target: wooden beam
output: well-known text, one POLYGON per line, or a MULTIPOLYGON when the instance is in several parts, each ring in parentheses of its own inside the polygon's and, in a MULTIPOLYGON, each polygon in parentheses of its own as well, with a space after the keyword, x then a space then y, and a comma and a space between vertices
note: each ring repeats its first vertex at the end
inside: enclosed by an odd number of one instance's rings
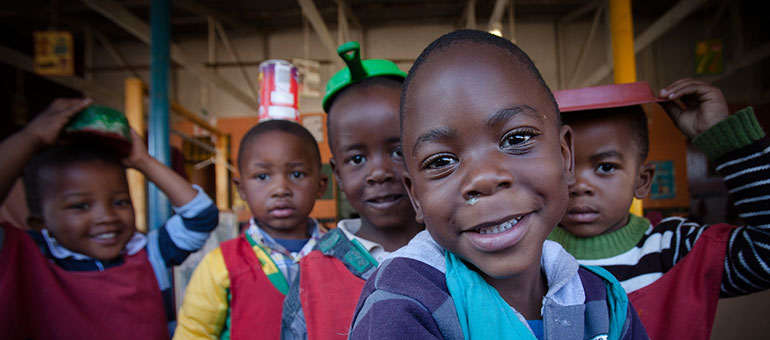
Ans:
POLYGON ((348 41, 350 36, 349 32, 348 21, 345 11, 344 6, 345 3, 344 0, 337 0, 337 34, 338 40, 337 38, 338 46, 348 41))
POLYGON ((228 146, 227 144, 229 139, 227 135, 217 135, 216 150, 217 150, 215 158, 215 188, 216 192, 215 194, 216 204, 219 210, 227 211, 231 209, 229 197, 229 190, 230 186, 229 175, 227 167, 228 150, 228 146))
MULTIPOLYGON (((330 33, 317 8, 312 0, 297 0, 304 14, 320 38, 323 45, 327 49, 331 56, 336 56, 336 46, 330 33)), ((338 58, 332 58, 336 63, 337 65, 342 66, 342 61, 338 58)))
POLYGON ((648 46, 667 31, 674 27, 707 1, 705 0, 681 0, 651 25, 635 39, 635 53, 639 52, 648 46))
POLYGON ((177 102, 172 100, 170 103, 171 109, 177 114, 206 130, 217 136, 222 136, 226 135, 226 134, 207 122, 196 114, 188 110, 183 106, 177 102))
POLYGON ((202 5, 195 1, 189 0, 174 0, 171 5, 192 13, 197 14, 204 18, 209 17, 214 17, 218 22, 227 22, 230 26, 240 30, 249 31, 258 31, 254 25, 251 25, 241 20, 236 16, 227 14, 223 12, 215 10, 206 6, 202 5))
MULTIPOLYGON (((210 82, 218 87, 256 112, 258 111, 258 106, 257 101, 253 99, 228 80, 209 70, 174 44, 171 44, 171 59, 182 66, 189 71, 210 82)), ((138 18, 119 4, 112 0, 81 0, 82 2, 111 20, 148 45, 150 41, 150 29, 149 25, 138 18)))
MULTIPOLYGON (((90 82, 82 78, 74 76, 62 76, 56 77, 39 75, 39 76, 61 85, 83 93, 88 96, 93 97, 94 99, 106 102, 115 102, 120 99, 112 92, 96 84, 90 82)), ((0 46, 0 61, 17 68, 34 74, 34 62, 32 58, 10 48, 4 46, 0 46)))
POLYGON ((516 43, 515 19, 515 0, 509 0, 508 9, 508 20, 510 35, 510 40, 514 43, 516 43))
POLYGON ((711 37, 712 33, 718 24, 724 16, 725 11, 726 12, 729 2, 726 0, 722 0, 716 12, 710 21, 705 31, 704 35, 707 39, 711 37))
POLYGON ((93 70, 94 62, 93 64, 94 52, 94 38, 93 29, 89 26, 85 26, 84 31, 84 50, 83 54, 84 68, 84 79, 89 82, 93 82, 93 70))
POLYGON ((583 5, 565 15, 558 21, 562 24, 565 24, 583 16, 593 11, 598 7, 604 4, 601 0, 594 0, 583 5))
POLYGON ((488 23, 487 32, 495 28, 500 28, 495 26, 498 25, 502 26, 501 21, 505 11, 508 0, 496 0, 493 10, 488 23))
POLYGON ((345 14, 345 16, 358 28, 362 30, 363 26, 360 21, 352 10, 352 9, 349 5, 346 0, 336 0, 337 4, 342 6, 344 10, 345 14))
POLYGON ((586 56, 593 39, 598 28, 602 13, 604 8, 603 6, 599 6, 596 10, 590 29, 586 37, 582 46, 575 66, 569 79, 568 86, 566 87, 570 88, 574 87, 577 81, 577 77, 581 70, 586 56))
MULTIPOLYGON (((138 78, 127 78, 125 81, 125 87, 124 112, 130 126, 141 136, 145 136, 144 99, 144 86, 142 80, 138 78)), ((127 176, 130 194, 135 214, 135 223, 138 230, 144 232, 148 232, 147 191, 147 185, 145 177, 141 172, 134 169, 127 169, 127 176)))
POLYGON ((244 78, 253 94, 255 100, 258 100, 259 96, 257 89, 243 66, 240 58, 235 47, 231 43, 229 38, 220 22, 215 20, 214 24, 217 31, 226 49, 230 55, 236 63, 244 78))
POLYGON ((463 13, 463 17, 461 21, 461 26, 463 26, 467 29, 476 29, 476 12, 475 10, 476 0, 467 0, 465 9, 463 13))
POLYGON ((137 72, 131 67, 127 61, 114 47, 106 37, 100 31, 95 31, 94 36, 105 49, 122 68, 124 68, 130 77, 140 78, 137 72))
MULTIPOLYGON (((675 26, 695 10, 701 6, 707 0, 681 0, 676 4, 651 25, 634 40, 634 54, 638 54, 642 50, 648 46, 666 32, 675 26)), ((595 85, 611 73, 612 69, 611 63, 608 62, 599 67, 580 84, 580 87, 585 87, 595 85)))

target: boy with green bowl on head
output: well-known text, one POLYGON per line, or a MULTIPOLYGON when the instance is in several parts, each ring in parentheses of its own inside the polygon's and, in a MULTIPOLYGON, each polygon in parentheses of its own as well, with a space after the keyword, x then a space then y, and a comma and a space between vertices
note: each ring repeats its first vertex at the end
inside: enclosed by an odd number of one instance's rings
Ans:
POLYGON ((169 324, 175 317, 170 270, 203 245, 209 234, 218 224, 218 210, 201 188, 191 185, 180 176, 148 154, 143 142, 129 127, 122 113, 103 107, 88 107, 92 101, 85 99, 57 99, 22 130, 0 143, 0 153, 5 158, 0 164, 0 199, 6 196, 11 185, 22 172, 29 211, 28 224, 34 229, 26 233, 8 224, 0 224, 0 339, 169 339, 169 324), (162 225, 145 235, 136 230, 134 213, 126 177, 127 166, 139 170, 166 194, 176 213, 162 225), (63 145, 61 135, 66 126, 76 126, 83 134, 77 143, 63 145), (90 133, 101 134, 95 143, 90 133), (89 121, 88 115, 102 122, 89 121), (84 125, 71 124, 73 120, 84 125), (105 138, 113 139, 107 144, 105 138))

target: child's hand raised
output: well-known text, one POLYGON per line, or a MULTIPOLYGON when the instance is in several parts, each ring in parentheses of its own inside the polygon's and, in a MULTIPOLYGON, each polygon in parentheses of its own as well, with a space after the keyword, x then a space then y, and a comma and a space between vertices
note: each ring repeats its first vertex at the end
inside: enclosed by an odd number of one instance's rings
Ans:
POLYGON ((165 193, 172 205, 179 207, 186 204, 196 197, 198 192, 182 177, 150 155, 142 137, 131 128, 132 143, 131 150, 128 156, 122 159, 124 165, 142 172, 145 176, 165 193))
POLYGON ((142 165, 146 164, 151 157, 149 154, 146 146, 143 139, 135 130, 131 129, 131 149, 129 155, 122 159, 125 166, 132 168, 139 169, 141 172, 142 165))
POLYGON ((69 99, 59 98, 53 102, 31 122, 24 128, 23 133, 30 137, 32 142, 39 146, 45 146, 53 144, 57 139, 64 128, 74 115, 90 105, 93 101, 89 98, 81 99, 69 99))
POLYGON ((729 113, 727 105, 721 91, 717 88, 691 78, 685 78, 677 81, 660 91, 660 97, 672 100, 660 103, 679 128, 687 137, 691 139, 704 132, 727 117, 729 113), (674 100, 680 99, 684 107, 674 100))

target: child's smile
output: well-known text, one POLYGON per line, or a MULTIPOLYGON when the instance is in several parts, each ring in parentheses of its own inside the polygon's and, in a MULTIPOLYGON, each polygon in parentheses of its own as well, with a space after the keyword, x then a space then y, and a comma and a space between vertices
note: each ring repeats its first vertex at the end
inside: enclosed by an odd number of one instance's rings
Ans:
POLYGON ((568 199, 568 184, 571 180, 571 136, 569 128, 559 126, 556 108, 545 87, 541 86, 524 66, 510 61, 513 57, 495 46, 459 43, 448 47, 424 65, 413 78, 403 109, 403 146, 410 177, 405 180, 419 218, 424 221, 432 237, 443 247, 474 265, 485 277, 500 278, 517 277, 526 272, 525 277, 535 279, 540 275, 539 264, 543 241, 565 212, 568 199))
POLYGON ((477 248, 483 251, 492 252, 503 250, 511 247, 521 240, 528 230, 528 226, 527 221, 522 221, 528 215, 515 217, 508 219, 506 216, 505 221, 501 222, 496 221, 483 223, 466 231, 466 234, 472 244, 477 248))

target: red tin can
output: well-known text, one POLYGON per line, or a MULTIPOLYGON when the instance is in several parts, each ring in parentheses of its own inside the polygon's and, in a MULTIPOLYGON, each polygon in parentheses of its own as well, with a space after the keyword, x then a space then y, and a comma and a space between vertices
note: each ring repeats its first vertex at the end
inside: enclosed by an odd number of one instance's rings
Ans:
POLYGON ((298 69, 289 62, 282 60, 267 60, 259 64, 259 74, 258 78, 260 87, 259 94, 259 121, 275 119, 291 120, 299 123, 298 88, 298 69))

